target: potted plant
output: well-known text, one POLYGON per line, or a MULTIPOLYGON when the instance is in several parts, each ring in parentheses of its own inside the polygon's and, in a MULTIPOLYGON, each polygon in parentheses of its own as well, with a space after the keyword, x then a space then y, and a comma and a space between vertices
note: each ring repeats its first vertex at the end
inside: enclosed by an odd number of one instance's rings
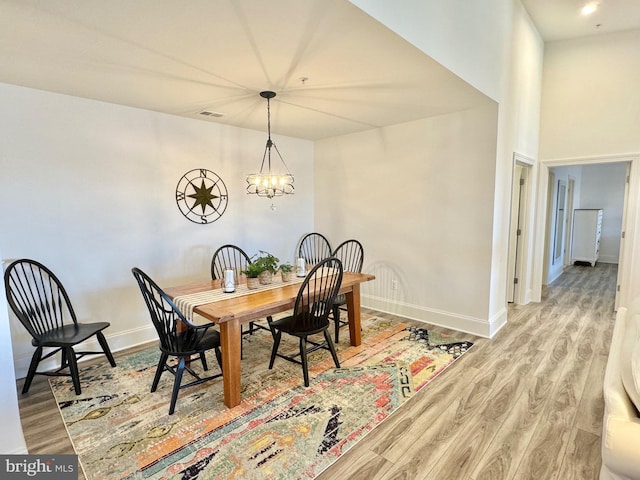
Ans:
POLYGON ((272 281, 272 276, 277 272, 279 259, 276 257, 265 251, 260 250, 258 254, 253 256, 251 265, 247 267, 252 267, 252 271, 258 271, 258 277, 260 284, 270 284, 272 281))
POLYGON ((291 281, 294 275, 293 269, 294 267, 289 263, 287 262, 280 265, 279 269, 281 273, 282 281, 285 282, 291 281))
POLYGON ((263 270, 261 265, 252 263, 250 263, 242 272, 247 278, 246 284, 248 289, 257 289, 259 285, 258 277, 263 270))

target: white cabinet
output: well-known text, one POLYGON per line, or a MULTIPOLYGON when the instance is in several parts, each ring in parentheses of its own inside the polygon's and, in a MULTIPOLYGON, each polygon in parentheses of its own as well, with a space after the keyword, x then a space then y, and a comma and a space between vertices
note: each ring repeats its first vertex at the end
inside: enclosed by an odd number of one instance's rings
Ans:
POLYGON ((603 213, 603 209, 576 209, 574 211, 571 252, 571 262, 588 262, 594 267, 599 257, 599 248, 601 232, 603 213))

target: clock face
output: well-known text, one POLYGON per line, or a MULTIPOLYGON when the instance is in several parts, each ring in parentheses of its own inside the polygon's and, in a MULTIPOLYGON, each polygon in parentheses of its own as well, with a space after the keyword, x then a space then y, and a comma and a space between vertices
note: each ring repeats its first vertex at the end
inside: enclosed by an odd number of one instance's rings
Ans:
POLYGON ((228 201, 228 196, 226 186, 220 177, 212 171, 205 169, 193 169, 184 174, 180 179, 176 188, 176 200, 178 207, 183 215, 192 222, 200 224, 207 224, 215 221, 220 218, 226 209, 228 201))

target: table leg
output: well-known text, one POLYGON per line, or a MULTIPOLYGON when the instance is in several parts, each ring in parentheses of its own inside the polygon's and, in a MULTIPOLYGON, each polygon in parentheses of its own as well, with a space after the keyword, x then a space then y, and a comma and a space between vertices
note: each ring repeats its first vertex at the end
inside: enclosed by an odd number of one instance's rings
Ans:
POLYGON ((240 367, 241 353, 240 345, 241 339, 241 324, 236 320, 229 321, 220 323, 222 361, 223 371, 224 401, 225 405, 230 408, 234 407, 240 403, 241 379, 241 365, 240 367))
POLYGON ((359 346, 361 343, 361 322, 360 299, 360 285, 358 284, 353 286, 351 291, 345 293, 348 312, 350 339, 350 344, 353 346, 359 346))

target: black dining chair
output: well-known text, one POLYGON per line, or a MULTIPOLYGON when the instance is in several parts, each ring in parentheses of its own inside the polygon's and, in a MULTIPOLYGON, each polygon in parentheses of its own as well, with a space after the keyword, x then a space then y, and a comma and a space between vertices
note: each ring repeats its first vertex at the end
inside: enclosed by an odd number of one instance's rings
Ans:
POLYGON ((238 246, 227 244, 217 249, 212 256, 211 265, 211 278, 215 280, 218 279, 223 279, 225 270, 229 269, 233 270, 236 278, 236 284, 238 283, 238 279, 243 276, 247 266, 251 264, 251 260, 247 253, 238 246))
POLYGON ((328 330, 330 324, 329 317, 335 298, 342 282, 343 268, 339 259, 329 258, 318 263, 306 276, 300 287, 296 298, 292 315, 276 320, 268 315, 267 319, 274 341, 269 367, 272 370, 276 356, 292 362, 302 365, 305 386, 309 387, 309 379, 307 354, 321 348, 330 350, 336 368, 340 368, 339 360, 328 330), (289 355, 278 354, 282 333, 299 338, 299 354, 289 355), (308 336, 323 333, 325 341, 321 343, 308 340, 308 336), (313 344, 312 348, 307 351, 307 343, 313 344))
MULTIPOLYGON (((252 262, 247 253, 238 246, 227 244, 217 249, 212 256, 211 267, 211 276, 213 280, 224 279, 224 271, 231 268, 234 272, 236 286, 241 278, 247 276, 243 273, 252 262)), ((268 330, 268 328, 250 321, 248 330, 243 330, 243 334, 252 334, 258 328, 268 330)))
POLYGON ((215 350, 216 359, 222 370, 222 362, 220 348, 220 334, 213 328, 215 324, 195 325, 188 321, 184 315, 162 289, 146 274, 138 268, 133 268, 132 272, 139 286, 160 341, 159 348, 161 353, 150 392, 155 392, 162 374, 167 370, 174 375, 174 382, 169 410, 169 416, 174 413, 179 390, 205 382, 222 376, 222 373, 206 377, 201 377, 186 363, 193 355, 198 355, 206 372, 208 368, 205 353, 209 350, 215 350), (185 370, 196 379, 182 386, 182 378, 185 370), (169 362, 169 357, 178 357, 178 364, 174 367, 169 362))
POLYGON ((298 258, 304 258, 306 266, 311 267, 325 259, 331 257, 332 253, 331 245, 325 236, 317 232, 313 232, 305 235, 300 242, 298 250, 298 258))
MULTIPOLYGON (((350 272, 361 273, 364 259, 364 252, 362 244, 357 240, 351 239, 343 242, 333 251, 333 256, 341 260, 345 272, 350 272)), ((339 344, 339 334, 340 328, 348 325, 348 321, 341 320, 341 311, 346 311, 346 295, 340 294, 335 299, 332 310, 332 317, 334 321, 335 329, 335 342, 339 344)))
POLYGON ((32 344, 36 349, 32 357, 22 392, 27 393, 35 375, 62 376, 71 376, 76 395, 81 394, 81 389, 77 361, 87 355, 105 355, 113 368, 116 364, 102 331, 110 326, 109 322, 79 323, 66 290, 60 281, 49 268, 34 260, 20 259, 11 263, 5 271, 4 280, 7 299, 11 309, 32 337, 32 344), (61 351, 61 367, 53 372, 38 372, 37 369, 40 362, 61 351), (75 346, 89 339, 95 336, 103 351, 75 351, 75 346), (44 348, 54 348, 50 352, 43 356, 44 348), (63 372, 68 367, 69 373, 63 372))

